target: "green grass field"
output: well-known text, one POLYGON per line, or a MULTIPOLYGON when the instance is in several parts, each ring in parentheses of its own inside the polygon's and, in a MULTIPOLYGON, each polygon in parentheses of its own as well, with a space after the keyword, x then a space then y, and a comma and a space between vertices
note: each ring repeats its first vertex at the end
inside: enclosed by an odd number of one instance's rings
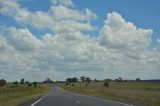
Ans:
POLYGON ((1 92, 0 95, 0 106, 15 106, 21 103, 36 97, 41 95, 47 92, 48 91, 48 87, 46 85, 42 85, 39 89, 39 87, 36 88, 32 86, 22 85, 17 87, 12 87, 6 86, 2 88, 0 88, 1 89, 0 92, 1 92))
POLYGON ((75 84, 75 86, 65 86, 64 84, 60 84, 58 85, 65 89, 69 91, 76 92, 83 94, 86 94, 100 97, 105 98, 111 100, 113 100, 128 103, 134 104, 138 104, 144 106, 160 106, 160 83, 144 82, 124 82, 126 83, 118 82, 113 82, 109 83, 109 87, 105 87, 103 86, 103 82, 91 82, 87 88, 85 85, 86 84, 80 83, 75 84))

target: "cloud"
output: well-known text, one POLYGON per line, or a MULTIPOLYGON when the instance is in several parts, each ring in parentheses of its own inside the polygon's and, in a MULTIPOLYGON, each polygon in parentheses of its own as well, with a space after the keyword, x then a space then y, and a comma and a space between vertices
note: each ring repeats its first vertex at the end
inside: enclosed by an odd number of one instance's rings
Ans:
POLYGON ((137 28, 134 24, 125 20, 119 13, 113 12, 107 14, 107 18, 103 26, 100 30, 100 35, 97 37, 92 37, 91 35, 87 35, 82 31, 88 31, 95 30, 95 27, 90 24, 91 19, 96 19, 97 15, 90 10, 86 9, 82 11, 75 9, 72 4, 72 1, 68 0, 69 5, 64 3, 58 4, 58 3, 63 1, 52 0, 53 6, 49 10, 45 12, 39 11, 33 12, 29 11, 25 8, 20 6, 18 3, 19 2, 7 0, 6 3, 1 2, 1 7, 0 13, 3 15, 9 16, 16 20, 20 25, 23 24, 23 27, 16 28, 16 26, 10 26, 0 25, 0 73, 0 78, 8 78, 9 80, 13 80, 24 77, 24 78, 34 80, 43 80, 47 77, 51 77, 55 80, 61 80, 71 76, 79 76, 84 75, 89 76, 92 78, 98 78, 102 79, 107 77, 112 78, 122 77, 130 79, 139 77, 144 79, 153 78, 159 78, 160 60, 160 53, 156 50, 152 50, 148 49, 151 42, 152 30, 148 29, 137 28), (42 38, 38 38, 28 29, 28 24, 33 26, 37 29, 42 30, 40 29, 48 28, 54 32, 48 32, 41 37, 42 38), (59 14, 60 11, 64 14, 59 14))
POLYGON ((68 8, 64 6, 52 6, 50 12, 51 15, 52 13, 54 18, 55 16, 55 19, 60 21, 63 20, 70 20, 72 19, 76 21, 90 21, 92 19, 96 19, 97 17, 97 15, 90 10, 89 9, 85 9, 84 11, 75 10, 70 8, 68 8))
POLYGON ((160 51, 160 39, 157 39, 157 43, 158 47, 157 46, 156 50, 160 51))
POLYGON ((151 42, 151 36, 153 31, 151 29, 147 29, 137 28, 133 23, 127 22, 123 19, 121 15, 115 12, 111 13, 108 13, 107 16, 107 20, 105 21, 105 25, 103 27, 100 32, 101 36, 100 37, 100 43, 105 46, 107 47, 119 49, 125 50, 123 49, 132 50, 142 50, 147 49, 151 42))
POLYGON ((157 43, 160 43, 160 39, 157 39, 157 43))
POLYGON ((6 2, 1 2, 0 0, 1 4, 0 13, 4 15, 9 16, 16 20, 17 22, 22 24, 29 25, 33 26, 34 28, 41 29, 48 29, 56 33, 66 32, 65 33, 71 32, 84 31, 92 31, 96 29, 95 27, 90 24, 90 20, 92 19, 96 19, 97 17, 97 15, 90 10, 88 9, 83 10, 85 11, 81 11, 71 8, 72 4, 73 4, 71 0, 55 0, 51 1, 56 3, 60 1, 60 5, 52 5, 50 10, 49 10, 45 12, 41 11, 31 12, 26 9, 27 8, 20 7, 16 1, 7 0, 6 2), (13 5, 8 5, 11 4, 13 5), (86 22, 87 20, 87 24, 86 22))
POLYGON ((51 0, 52 4, 55 5, 59 4, 62 5, 69 7, 74 7, 75 6, 73 2, 71 1, 73 0, 51 0))
POLYGON ((16 49, 22 51, 30 51, 36 49, 37 49, 41 46, 43 45, 41 44, 40 40, 36 39, 36 37, 32 35, 32 33, 27 29, 20 29, 22 28, 18 29, 14 28, 15 27, 11 27, 9 28, 8 29, 9 35, 6 35, 6 39, 7 39, 9 45, 11 45, 16 49))

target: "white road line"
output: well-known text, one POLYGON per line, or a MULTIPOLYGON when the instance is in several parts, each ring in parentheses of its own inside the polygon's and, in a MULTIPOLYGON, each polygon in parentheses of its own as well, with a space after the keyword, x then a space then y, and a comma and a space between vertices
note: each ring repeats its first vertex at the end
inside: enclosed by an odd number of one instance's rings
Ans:
POLYGON ((75 102, 79 104, 80 103, 77 99, 75 102))
POLYGON ((128 106, 135 106, 133 105, 132 105, 120 102, 109 100, 97 97, 93 96, 86 95, 73 93, 73 94, 82 96, 89 97, 90 97, 103 100, 104 101, 108 101, 114 103, 116 103, 128 106))
POLYGON ((35 106, 35 104, 36 104, 47 96, 47 94, 41 98, 29 106, 35 106))

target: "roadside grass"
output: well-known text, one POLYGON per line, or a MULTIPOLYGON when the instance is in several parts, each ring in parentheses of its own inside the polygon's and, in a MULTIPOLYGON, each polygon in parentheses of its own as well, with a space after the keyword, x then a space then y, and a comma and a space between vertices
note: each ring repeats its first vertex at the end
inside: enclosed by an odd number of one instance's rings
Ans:
POLYGON ((105 87, 103 86, 103 82, 91 82, 86 88, 85 84, 78 82, 80 83, 77 83, 73 86, 65 86, 65 84, 60 84, 58 85, 66 90, 79 93, 84 94, 101 97, 107 99, 132 104, 143 106, 160 106, 160 83, 148 82, 113 82, 109 83, 109 87, 105 87))
POLYGON ((36 97, 41 95, 47 92, 49 89, 47 85, 41 85, 41 87, 38 87, 36 88, 32 86, 22 85, 14 87, 11 87, 8 85, 2 88, 0 88, 1 93, 0 94, 0 106, 15 106, 19 104, 29 100, 36 97))

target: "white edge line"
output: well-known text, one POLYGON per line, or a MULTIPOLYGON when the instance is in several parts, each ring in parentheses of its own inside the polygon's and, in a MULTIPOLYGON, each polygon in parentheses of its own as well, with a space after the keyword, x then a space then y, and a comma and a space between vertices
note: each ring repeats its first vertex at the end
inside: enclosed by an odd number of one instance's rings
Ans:
POLYGON ((47 94, 41 98, 29 106, 33 106, 46 97, 48 94, 47 94))
POLYGON ((100 99, 106 101, 113 102, 111 103, 116 103, 128 106, 135 106, 133 105, 124 103, 115 101, 110 100, 97 97, 93 96, 86 95, 73 93, 73 94, 83 96, 95 98, 100 99))

